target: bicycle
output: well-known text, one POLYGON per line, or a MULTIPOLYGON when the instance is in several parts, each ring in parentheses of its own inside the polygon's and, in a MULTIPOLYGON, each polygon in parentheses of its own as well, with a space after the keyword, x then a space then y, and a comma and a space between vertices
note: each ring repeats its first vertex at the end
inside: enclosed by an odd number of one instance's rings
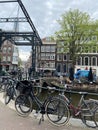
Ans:
POLYGON ((7 78, 7 83, 4 90, 4 97, 3 95, 5 104, 6 105, 12 100, 10 99, 14 100, 17 95, 19 94, 17 90, 16 91, 16 86, 18 81, 17 80, 10 77, 7 78))
POLYGON ((6 76, 1 76, 0 79, 0 92, 4 92, 8 82, 8 78, 10 77, 6 76))
MULTIPOLYGON (((75 118, 76 117, 80 116, 82 121, 86 126, 94 128, 97 126, 98 126, 97 120, 98 120, 97 116, 98 114, 98 101, 92 100, 85 100, 85 98, 88 93, 89 92, 79 92, 77 93, 81 95, 78 105, 76 106, 73 105, 71 99, 71 93, 76 93, 78 92, 71 91, 67 90, 69 91, 64 90, 68 93, 69 93, 69 98, 66 97, 64 93, 64 92, 59 94, 60 98, 65 101, 65 102, 67 105, 69 109, 68 110, 68 114, 69 112, 68 119, 72 114, 75 118), (73 115, 72 113, 73 111, 73 115)), ((49 120, 52 121, 53 121, 54 116, 48 113, 46 113, 48 117, 49 120)), ((48 107, 52 104, 50 103, 52 102, 48 103, 46 109, 48 109, 48 107)), ((66 123, 65 121, 64 123, 66 123)))
POLYGON ((56 92, 56 89, 48 86, 47 87, 46 89, 48 90, 48 96, 44 100, 42 103, 40 100, 36 95, 35 96, 33 90, 34 86, 33 88, 30 82, 28 89, 29 88, 30 89, 28 93, 26 94, 22 94, 17 97, 15 101, 15 105, 16 111, 18 114, 19 115, 25 117, 27 116, 32 112, 33 108, 33 103, 35 103, 37 107, 36 108, 36 112, 38 112, 39 111, 42 115, 40 119, 39 124, 44 120, 44 114, 48 113, 47 114, 48 119, 49 118, 48 114, 54 114, 54 116, 53 120, 50 120, 51 123, 55 125, 60 126, 64 124, 65 121, 67 123, 69 119, 69 113, 67 104, 60 98, 58 97, 60 96, 51 96, 52 92, 53 94, 55 90, 56 92), (51 106, 48 107, 48 104, 51 103, 51 106))
MULTIPOLYGON (((69 100, 64 94, 64 90, 57 89, 53 87, 54 88, 47 87, 50 93, 50 90, 55 91, 59 91, 59 95, 58 95, 55 97, 53 97, 49 96, 43 103, 32 93, 31 93, 28 95, 21 95, 16 98, 15 105, 16 111, 17 111, 19 115, 23 116, 27 116, 33 111, 32 104, 33 100, 37 105, 43 118, 43 114, 46 114, 50 122, 55 125, 60 126, 68 123, 69 120, 71 115, 71 111, 73 111, 73 115, 76 117, 81 116, 82 122, 89 127, 91 127, 95 128, 97 125, 96 119, 95 116, 98 111, 97 109, 98 107, 98 103, 97 101, 85 100, 85 98, 88 93, 86 92, 78 92, 81 96, 80 100, 76 108, 71 101, 71 95, 72 91, 65 91, 69 93, 69 100), (91 119, 93 123, 92 125, 91 123, 91 119)), ((29 90, 32 92, 34 91, 29 90)), ((75 93, 77 92, 72 92, 75 93)))

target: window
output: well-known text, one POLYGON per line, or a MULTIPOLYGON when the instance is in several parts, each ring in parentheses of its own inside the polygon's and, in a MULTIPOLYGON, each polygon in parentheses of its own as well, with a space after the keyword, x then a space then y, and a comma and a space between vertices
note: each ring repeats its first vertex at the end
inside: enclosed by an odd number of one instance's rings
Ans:
POLYGON ((8 47, 8 53, 11 53, 11 47, 8 47))
POLYGON ((18 57, 17 56, 13 56, 13 62, 17 62, 18 61, 18 57))
POLYGON ((62 60, 62 55, 57 55, 57 60, 60 61, 62 60))
POLYGON ((93 57, 92 56, 91 61, 92 66, 97 66, 97 57, 93 57))
POLYGON ((3 56, 3 61, 6 61, 6 56, 3 56))
POLYGON ((43 51, 50 52, 50 46, 46 46, 46 50, 43 51))
POLYGON ((63 67, 64 72, 66 72, 66 64, 64 64, 63 67))
POLYGON ((46 56, 46 60, 50 60, 50 53, 48 54, 47 52, 46 56))
POLYGON ((89 57, 84 57, 84 65, 89 65, 89 57))
POLYGON ((55 63, 50 63, 50 67, 53 68, 55 68, 55 63))
POLYGON ((7 61, 11 61, 11 57, 9 55, 7 58, 7 61))
POLYGON ((55 54, 51 54, 50 56, 50 60, 55 60, 55 54))
POLYGON ((58 64, 57 67, 57 72, 60 72, 61 68, 61 64, 58 64))
POLYGON ((55 46, 51 46, 50 50, 52 51, 50 52, 55 52, 55 46))
POLYGON ((3 53, 6 53, 7 52, 7 48, 5 46, 3 49, 3 53))
POLYGON ((41 46, 41 52, 45 52, 45 46, 41 46))
POLYGON ((79 57, 77 61, 77 65, 82 65, 82 57, 79 57))
POLYGON ((45 60, 45 53, 41 53, 41 60, 45 60))
POLYGON ((67 56, 65 55, 63 55, 63 59, 64 61, 67 60, 67 56))

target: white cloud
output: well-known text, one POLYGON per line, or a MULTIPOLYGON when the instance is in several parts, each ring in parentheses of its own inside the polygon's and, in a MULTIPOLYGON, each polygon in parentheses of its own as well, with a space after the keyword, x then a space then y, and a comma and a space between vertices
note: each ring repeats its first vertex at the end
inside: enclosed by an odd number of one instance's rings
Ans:
POLYGON ((26 61, 29 57, 30 56, 30 52, 25 52, 24 50, 20 50, 19 52, 19 56, 21 60, 26 61))
MULTIPOLYGON (((78 9, 82 11, 86 12, 94 19, 98 19, 98 0, 68 0, 33 0, 21 0, 23 3, 26 9, 32 20, 35 27, 38 32, 39 36, 42 38, 46 36, 49 36, 59 29, 59 24, 56 22, 64 12, 69 10, 70 9, 78 9)), ((18 4, 10 3, 8 4, 0 4, 0 17, 11 17, 17 15, 18 4)), ((29 49, 25 51, 24 47, 21 51, 20 49, 20 56, 22 59, 26 59, 30 52, 30 50, 29 49)), ((27 30, 31 31, 31 30, 30 26, 25 23, 19 25, 20 29, 21 30, 25 31, 27 30)), ((14 25, 10 24, 9 26, 7 23, 1 24, 0 22, 0 28, 5 28, 5 31, 8 27, 11 31, 11 28, 12 30, 14 25)), ((23 15, 23 14, 20 10, 19 16, 23 15)))
POLYGON ((18 47, 19 49, 19 56, 21 59, 21 60, 25 61, 29 58, 31 50, 31 47, 18 47))

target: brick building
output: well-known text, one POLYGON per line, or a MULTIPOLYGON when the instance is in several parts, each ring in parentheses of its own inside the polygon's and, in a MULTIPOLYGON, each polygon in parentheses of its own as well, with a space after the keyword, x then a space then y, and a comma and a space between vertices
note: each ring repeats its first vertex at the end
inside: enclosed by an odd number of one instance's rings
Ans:
POLYGON ((10 70, 15 69, 18 67, 19 56, 19 52, 17 46, 13 45, 15 44, 10 41, 6 40, 5 40, 1 47, 0 58, 1 62, 0 60, 0 67, 2 70, 6 70, 6 71, 10 70))

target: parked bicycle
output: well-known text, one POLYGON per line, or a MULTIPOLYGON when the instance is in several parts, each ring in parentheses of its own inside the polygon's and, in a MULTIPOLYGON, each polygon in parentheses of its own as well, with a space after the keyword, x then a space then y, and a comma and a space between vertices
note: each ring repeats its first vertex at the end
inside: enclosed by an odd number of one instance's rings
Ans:
MULTIPOLYGON (((69 93, 69 98, 65 96, 65 95, 64 93, 60 93, 59 96, 62 97, 60 98, 64 100, 68 107, 68 114, 69 114, 67 118, 69 121, 69 117, 72 115, 75 117, 80 117, 82 121, 86 126, 94 128, 97 126, 98 126, 98 100, 93 100, 95 99, 90 100, 86 100, 85 98, 87 94, 88 96, 88 92, 78 92, 78 94, 81 95, 78 105, 76 107, 73 103, 72 105, 71 94, 73 93, 77 93, 77 92, 71 91, 67 90, 69 91, 65 91, 69 93)), ((53 120, 54 116, 53 118, 53 115, 47 113, 47 114, 49 120, 53 120)), ((47 108, 51 105, 51 101, 47 106, 46 110, 47 109, 49 109, 47 108)))
POLYGON ((7 87, 8 79, 10 77, 7 76, 1 76, 0 79, 0 92, 4 92, 6 85, 7 87))
POLYGON ((68 107, 66 103, 60 98, 58 97, 60 96, 54 96, 51 94, 55 92, 53 91, 56 91, 56 89, 52 87, 47 86, 49 87, 45 88, 48 90, 48 94, 46 98, 45 98, 43 102, 35 95, 33 90, 34 88, 33 86, 32 88, 32 83, 30 83, 29 89, 27 94, 22 94, 17 97, 15 101, 15 105, 16 111, 18 114, 18 115, 26 117, 27 116, 31 113, 34 107, 34 102, 36 105, 36 112, 40 112, 42 114, 42 118, 41 116, 39 123, 44 120, 44 116, 46 112, 47 114, 47 116, 51 122, 53 124, 58 126, 59 125, 63 125, 65 121, 67 124, 69 114, 68 107), (49 117, 48 114, 50 114, 54 115, 54 117, 52 121, 49 117), (51 106, 48 107, 48 106, 51 102, 51 106))
POLYGON ((10 77, 8 77, 5 88, 4 89, 4 101, 6 105, 12 100, 10 99, 14 100, 17 95, 19 94, 17 90, 16 91, 16 87, 18 80, 14 79, 10 77))
POLYGON ((35 101, 36 107, 36 111, 40 111, 40 112, 42 115, 42 119, 39 120, 41 120, 43 119, 43 115, 46 114, 50 122, 55 125, 60 126, 68 123, 69 119, 72 114, 71 112, 73 112, 74 117, 80 117, 83 123, 89 127, 91 127, 96 128, 94 127, 98 126, 97 120, 96 118, 98 114, 98 101, 92 100, 93 101, 84 99, 88 93, 86 92, 79 92, 77 93, 81 95, 81 97, 77 106, 77 107, 74 106, 71 101, 71 93, 73 93, 74 92, 67 90, 69 91, 57 89, 54 87, 47 87, 49 96, 42 102, 38 98, 35 94, 34 96, 33 88, 35 87, 31 87, 30 91, 31 92, 25 95, 20 95, 16 98, 15 103, 15 107, 18 114, 22 116, 27 116, 32 112, 33 108, 33 104, 35 101), (58 95, 55 97, 50 95, 55 91, 59 91, 59 95, 58 95), (68 92, 69 94, 69 98, 65 96, 64 91, 68 92))

